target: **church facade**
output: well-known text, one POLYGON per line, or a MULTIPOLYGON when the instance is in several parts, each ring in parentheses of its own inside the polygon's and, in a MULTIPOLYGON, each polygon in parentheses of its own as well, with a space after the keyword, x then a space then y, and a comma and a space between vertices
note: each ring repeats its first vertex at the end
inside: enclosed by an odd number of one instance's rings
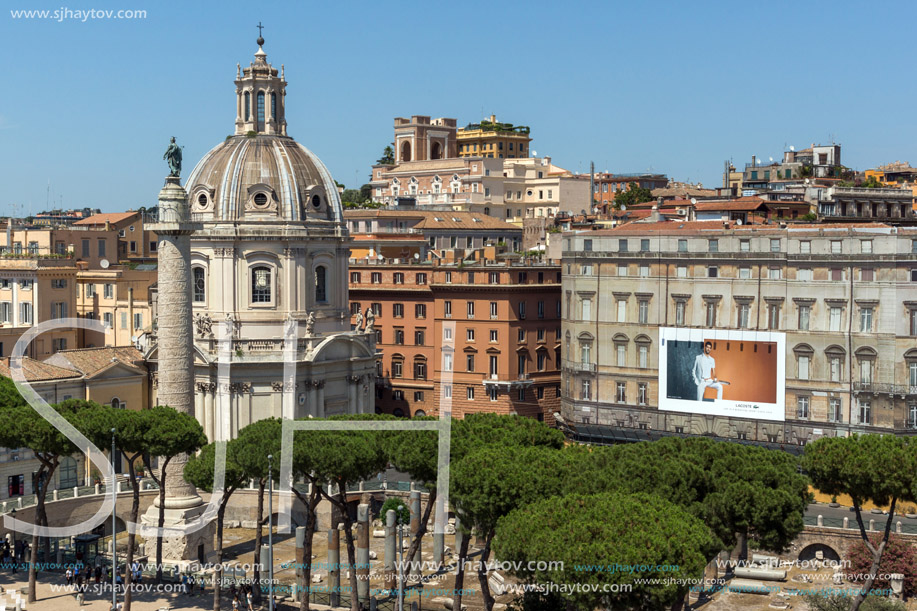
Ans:
MULTIPOLYGON (((351 330, 347 282, 350 239, 335 182, 319 158, 287 135, 285 75, 269 64, 259 38, 259 49, 249 67, 237 67, 235 133, 204 155, 185 180, 190 217, 196 227, 190 238, 190 285, 194 340, 194 413, 211 441, 235 437, 246 424, 268 417, 296 418, 374 412, 375 334, 371 328, 351 330)), ((151 365, 155 405, 157 345, 154 331, 147 344, 147 358, 151 365)))

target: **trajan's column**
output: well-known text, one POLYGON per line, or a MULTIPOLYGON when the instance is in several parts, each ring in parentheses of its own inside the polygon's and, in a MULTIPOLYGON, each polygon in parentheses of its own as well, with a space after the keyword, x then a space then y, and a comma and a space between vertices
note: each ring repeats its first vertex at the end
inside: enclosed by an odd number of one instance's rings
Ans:
MULTIPOLYGON (((187 193, 180 183, 181 149, 173 137, 164 157, 169 163, 170 173, 158 197, 158 222, 148 227, 158 235, 158 303, 157 360, 158 382, 157 403, 194 416, 193 359, 193 334, 191 308, 190 236, 196 228, 190 217, 187 193)), ((203 512, 204 505, 194 486, 183 479, 183 470, 188 459, 185 454, 171 459, 166 476, 165 527, 178 526, 193 520, 203 512)), ((205 561, 212 548, 213 534, 212 526, 184 536, 163 538, 163 558, 168 561, 193 560, 205 561)), ((144 526, 156 526, 158 522, 158 498, 142 518, 144 526)))

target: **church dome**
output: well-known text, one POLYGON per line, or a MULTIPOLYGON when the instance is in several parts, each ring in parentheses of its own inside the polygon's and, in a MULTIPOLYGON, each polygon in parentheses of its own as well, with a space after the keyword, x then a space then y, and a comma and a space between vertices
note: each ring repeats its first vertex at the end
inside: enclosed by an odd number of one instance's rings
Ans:
POLYGON ((252 63, 244 69, 237 64, 235 133, 203 156, 188 177, 185 188, 189 195, 190 210, 196 221, 306 222, 311 221, 343 222, 340 196, 331 174, 318 157, 288 136, 285 115, 286 83, 283 65, 279 73, 268 61, 262 47, 263 39, 258 37, 259 48, 252 63))
POLYGON ((314 220, 341 222, 343 216, 339 193, 330 173, 318 157, 288 136, 261 134, 231 136, 208 152, 191 172, 186 183, 191 212, 200 221, 285 221, 302 222, 314 220))

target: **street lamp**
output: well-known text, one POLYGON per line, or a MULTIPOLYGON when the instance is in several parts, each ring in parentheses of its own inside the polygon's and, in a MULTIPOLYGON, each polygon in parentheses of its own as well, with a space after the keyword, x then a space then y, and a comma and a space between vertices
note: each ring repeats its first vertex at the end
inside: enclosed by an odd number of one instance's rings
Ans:
POLYGON ((117 591, 116 587, 117 571, 116 515, 117 487, 117 483, 115 475, 115 463, 116 443, 115 435, 117 429, 112 427, 111 431, 112 437, 112 445, 110 458, 111 466, 111 483, 114 493, 113 497, 112 516, 112 611, 117 611, 117 591))
POLYGON ((269 554, 270 558, 269 575, 269 611, 275 611, 273 589, 273 566, 274 568, 273 556, 272 535, 273 525, 272 521, 273 507, 272 501, 273 497, 272 455, 268 455, 269 501, 269 531, 268 535, 269 541, 269 554))

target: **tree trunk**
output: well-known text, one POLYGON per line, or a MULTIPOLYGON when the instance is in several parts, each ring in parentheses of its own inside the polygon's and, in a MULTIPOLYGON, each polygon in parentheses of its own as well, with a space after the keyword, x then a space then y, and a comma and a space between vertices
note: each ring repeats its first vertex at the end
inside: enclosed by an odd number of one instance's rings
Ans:
MULTIPOLYGON (((168 463, 171 457, 166 457, 160 469, 160 474, 159 478, 156 482, 159 486, 159 501, 158 528, 163 530, 165 518, 165 507, 166 489, 165 484, 166 478, 165 476, 168 463)), ((162 555, 162 536, 157 536, 156 541, 156 584, 162 583, 162 564, 163 560, 162 555)), ((152 478, 152 469, 148 467, 151 476, 152 478)))
POLYGON ((747 565, 748 553, 747 531, 741 531, 736 533, 736 537, 737 543, 735 547, 737 566, 743 566, 747 565))
MULTIPOLYGON (((132 598, 132 567, 134 556, 134 549, 136 538, 136 533, 130 532, 128 538, 128 546, 126 558, 124 607, 122 611, 130 611, 132 598)), ((140 454, 128 458, 129 474, 132 492, 131 522, 136 523, 138 520, 140 495, 139 483, 135 475, 134 461, 140 454)))
POLYGON ((873 560, 869 574, 863 586, 858 594, 851 601, 849 611, 857 611, 868 595, 872 587, 879 569, 880 563, 889 539, 891 525, 895 512, 896 498, 892 498, 888 518, 882 539, 878 546, 874 547, 868 539, 865 529, 863 526, 859 505, 855 503, 856 516, 861 530, 861 535, 865 542, 867 547, 873 554, 873 560))
POLYGON ((470 536, 470 531, 463 536, 459 551, 458 559, 458 563, 454 585, 454 602, 453 609, 457 611, 461 611, 462 605, 462 591, 464 584, 464 569, 468 551, 470 536))
POLYGON ((310 601, 312 562, 313 539, 316 528, 316 518, 315 509, 320 499, 320 492, 316 483, 312 481, 309 499, 305 499, 299 492, 293 489, 294 494, 306 507, 307 522, 303 546, 303 564, 301 568, 302 574, 300 586, 300 611, 310 611, 310 601))
POLYGON ((485 545, 481 555, 477 573, 485 608, 486 611, 492 611, 495 600, 492 596, 490 591, 488 579, 488 569, 487 564, 491 550, 491 543, 494 535, 493 531, 486 534, 485 545))
POLYGON ((413 574, 415 570, 422 580, 423 576, 422 567, 413 567, 413 560, 422 542, 422 537, 427 533, 427 526, 436 498, 436 490, 434 486, 428 497, 428 503, 423 513, 420 523, 418 532, 416 536, 413 540, 406 555, 409 561, 411 568, 408 574, 413 574))
POLYGON ((259 482, 256 523, 255 546, 253 557, 253 571, 254 581, 252 595, 253 593, 253 602, 258 605, 261 601, 261 573, 260 569, 262 537, 262 519, 264 502, 265 482, 265 478, 260 478, 259 482))
POLYGON ((346 483, 340 482, 338 486, 339 505, 345 525, 344 531, 348 557, 350 591, 351 611, 360 611, 360 606, 357 591, 357 583, 355 555, 355 546, 353 538, 352 527, 353 522, 350 517, 346 502, 346 483))
MULTIPOLYGON (((56 457, 52 462, 40 457, 41 465, 37 474, 37 480, 40 489, 36 491, 36 508, 33 522, 36 527, 47 524, 46 504, 47 486, 53 476, 57 461, 56 457)), ((36 602, 38 550, 41 540, 37 533, 32 537, 28 583, 28 602, 36 602)), ((50 544, 49 538, 44 538, 46 549, 44 562, 49 564, 50 544)))

